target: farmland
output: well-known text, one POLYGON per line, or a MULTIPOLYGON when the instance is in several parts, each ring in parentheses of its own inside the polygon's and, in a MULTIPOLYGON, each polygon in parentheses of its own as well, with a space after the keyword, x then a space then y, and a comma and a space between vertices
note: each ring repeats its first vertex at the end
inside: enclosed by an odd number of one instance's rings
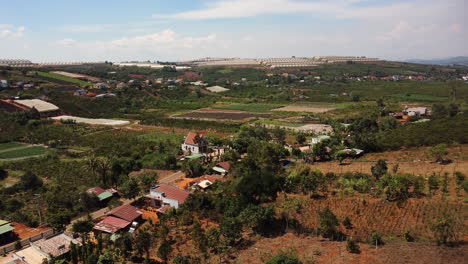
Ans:
POLYGON ((294 104, 272 110, 272 111, 287 112, 298 112, 317 113, 322 113, 330 111, 337 109, 332 105, 334 104, 318 103, 302 103, 300 104, 294 104))
POLYGON ((0 154, 0 159, 9 159, 24 158, 41 155, 45 154, 48 151, 42 147, 30 147, 26 148, 14 150, 2 152, 0 154))
POLYGON ((45 148, 37 146, 33 146, 25 144, 14 142, 9 142, 11 143, 6 143, 0 144, 0 160, 3 159, 9 159, 26 158, 28 157, 41 155, 46 153, 47 151, 45 148))
POLYGON ((191 119, 210 120, 227 120, 240 121, 245 120, 250 118, 259 117, 267 118, 271 116, 268 114, 255 114, 243 112, 221 112, 223 111, 217 112, 211 112, 213 111, 205 112, 195 111, 193 112, 187 113, 179 115, 173 116, 175 118, 187 118, 191 119))
POLYGON ((212 108, 216 109, 231 110, 236 110, 252 112, 258 112, 260 113, 267 112, 273 109, 278 108, 283 106, 284 105, 274 104, 265 104, 259 103, 243 104, 239 104, 233 103, 235 104, 220 105, 216 105, 212 108))
POLYGON ((83 86, 91 86, 94 84, 92 83, 86 82, 81 80, 68 77, 62 75, 45 72, 36 71, 37 75, 44 77, 49 78, 55 79, 71 83, 76 84, 83 86))

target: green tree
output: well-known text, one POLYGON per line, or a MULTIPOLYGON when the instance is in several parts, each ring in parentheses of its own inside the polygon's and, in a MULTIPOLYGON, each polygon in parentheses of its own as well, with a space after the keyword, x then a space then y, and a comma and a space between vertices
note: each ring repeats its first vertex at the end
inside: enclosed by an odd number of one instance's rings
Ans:
POLYGON ((2 168, 0 168, 0 181, 4 180, 8 175, 8 172, 2 168))
POLYGON ((436 119, 439 119, 447 117, 448 113, 448 111, 445 105, 441 104, 434 104, 432 107, 432 117, 436 119))
POLYGON ((459 237, 456 227, 457 223, 452 215, 446 212, 442 212, 434 221, 431 226, 433 232, 437 242, 440 245, 449 245, 454 242, 458 241, 459 237))
POLYGON ((157 255, 166 263, 173 249, 171 244, 169 241, 165 240, 163 240, 160 245, 157 251, 157 255))
POLYGON ((381 246, 379 245, 384 245, 384 243, 381 236, 379 232, 373 231, 375 232, 372 232, 369 238, 369 243, 372 245, 381 246))
POLYGON ((305 135, 302 133, 298 133, 296 136, 296 140, 298 144, 302 144, 301 145, 305 143, 307 139, 305 135))
POLYGON ((244 226, 251 229, 256 232, 262 231, 267 229, 268 225, 274 217, 274 206, 265 206, 249 204, 239 215, 238 218, 240 222, 244 226))
POLYGON ((442 160, 444 156, 448 154, 447 145, 448 144, 438 144, 438 145, 431 147, 430 151, 431 155, 435 158, 437 162, 442 160))
POLYGON ((232 245, 233 244, 240 238, 241 238, 241 228, 242 226, 240 222, 235 218, 224 218, 220 224, 220 233, 227 239, 228 243, 232 245))
POLYGON ((371 167, 371 172, 374 177, 378 180, 384 175, 388 172, 387 162, 384 160, 381 159, 377 161, 376 165, 375 165, 371 167))
POLYGON ((135 239, 135 248, 140 256, 144 254, 146 255, 146 259, 149 260, 149 256, 152 243, 152 238, 150 234, 146 231, 143 230, 139 231, 135 239))
POLYGON ((345 218, 342 223, 343 225, 343 227, 344 225, 346 229, 352 229, 353 227, 351 220, 348 216, 346 217, 345 218))
POLYGON ((359 254, 361 252, 360 249, 359 245, 353 240, 352 239, 348 239, 347 241, 346 248, 348 252, 355 254, 359 254))
POLYGON ((331 211, 329 207, 327 207, 322 210, 318 212, 318 216, 319 228, 321 232, 321 233, 324 237, 331 238, 335 237, 336 234, 337 236, 337 227, 339 226, 339 222, 338 219, 335 214, 331 211))
POLYGON ((265 263, 266 264, 302 264, 302 263, 298 258, 296 253, 291 251, 287 251, 281 250, 275 255, 270 257, 265 263))
POLYGON ((129 199, 133 199, 137 197, 140 194, 141 190, 139 186, 139 184, 136 178, 134 177, 132 177, 126 181, 119 189, 119 190, 122 194, 123 197, 129 199))

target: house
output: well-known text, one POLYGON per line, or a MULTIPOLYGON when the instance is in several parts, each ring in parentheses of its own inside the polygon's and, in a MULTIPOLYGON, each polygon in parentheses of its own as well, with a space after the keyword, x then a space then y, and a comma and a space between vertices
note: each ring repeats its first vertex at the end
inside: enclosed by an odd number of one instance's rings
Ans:
POLYGON ((133 206, 129 205, 123 205, 113 209, 109 212, 106 215, 111 216, 119 218, 128 221, 128 222, 139 221, 141 217, 142 213, 139 209, 133 206))
POLYGON ((4 220, 0 220, 0 245, 10 242, 15 236, 14 232, 13 234, 14 228, 10 223, 10 222, 4 220))
POLYGON ((408 116, 423 116, 427 115, 427 107, 406 107, 404 111, 408 116))
POLYGON ((208 142, 205 137, 203 133, 193 132, 189 132, 182 145, 182 149, 184 152, 188 152, 194 154, 208 153, 208 142))
POLYGON ((229 91, 229 89, 219 86, 210 86, 212 87, 207 87, 206 89, 211 92, 218 93, 222 92, 229 91))
POLYGON ((80 89, 74 92, 75 97, 76 96, 86 96, 86 91, 82 89, 80 89))
POLYGON ((168 209, 164 207, 170 207, 177 208, 186 201, 190 193, 168 184, 159 184, 156 188, 150 189, 150 193, 144 196, 150 199, 150 206, 158 209, 158 212, 164 213, 164 211, 168 209))
POLYGON ((93 187, 95 188, 91 188, 86 191, 89 194, 95 194, 101 202, 113 197, 116 192, 117 191, 113 189, 105 190, 103 188, 99 187, 93 187))
POLYGON ((225 175, 229 172, 230 168, 230 163, 228 162, 223 162, 219 163, 215 166, 212 169, 217 172, 221 174, 221 175, 225 175))
POLYGON ((95 225, 93 229, 99 231, 110 234, 113 234, 125 229, 127 229, 131 224, 131 222, 124 220, 123 219, 111 216, 108 216, 101 221, 95 225))
POLYGON ((315 145, 316 144, 324 141, 332 139, 330 138, 332 137, 325 135, 319 135, 321 136, 313 137, 311 140, 311 145, 315 145))
POLYGON ((69 253, 71 244, 80 245, 82 243, 78 240, 68 236, 62 233, 56 236, 46 239, 42 239, 38 241, 31 243, 29 247, 14 253, 13 258, 20 260, 24 263, 31 264, 40 264, 44 263, 44 259, 49 260, 59 258, 69 253))
POLYGON ((93 88, 98 89, 105 89, 109 88, 109 85, 105 83, 95 83, 97 84, 93 85, 93 88))
POLYGON ((7 80, 0 80, 0 88, 8 88, 8 84, 7 80))
POLYGON ((36 99, 29 99, 27 100, 0 100, 0 109, 9 112, 14 112, 29 111, 34 108, 38 111, 41 117, 48 117, 57 116, 61 114, 60 109, 56 106, 52 104, 42 100, 36 99))
POLYGON ((141 220, 142 212, 137 208, 133 206, 129 205, 123 205, 113 209, 109 212, 108 212, 106 217, 96 224, 93 229, 97 231, 100 231, 108 234, 112 234, 129 229, 131 225, 135 225, 141 220))

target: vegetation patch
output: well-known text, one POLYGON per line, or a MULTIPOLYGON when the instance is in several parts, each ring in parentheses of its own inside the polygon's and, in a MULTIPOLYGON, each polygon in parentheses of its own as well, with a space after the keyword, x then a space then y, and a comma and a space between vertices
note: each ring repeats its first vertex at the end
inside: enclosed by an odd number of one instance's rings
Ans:
POLYGON ((253 103, 251 104, 233 104, 218 106, 214 106, 213 108, 217 109, 236 110, 252 112, 267 112, 273 109, 278 108, 283 106, 284 105, 274 104, 263 104, 253 103))
POLYGON ((47 72, 43 72, 37 71, 36 74, 43 77, 56 79, 84 86, 91 86, 94 84, 92 83, 91 83, 77 79, 72 78, 56 74, 49 73, 47 72))
POLYGON ((28 147, 30 148, 25 148, 9 151, 4 152, 0 153, 0 159, 10 159, 27 157, 41 155, 45 154, 47 151, 47 149, 40 147, 28 147))

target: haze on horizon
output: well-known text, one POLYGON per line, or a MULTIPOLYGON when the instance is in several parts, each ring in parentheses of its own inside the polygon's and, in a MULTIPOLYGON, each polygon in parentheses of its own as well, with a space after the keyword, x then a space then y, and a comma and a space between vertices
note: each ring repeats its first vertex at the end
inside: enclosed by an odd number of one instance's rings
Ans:
POLYGON ((165 60, 169 61, 208 57, 247 57, 251 58, 334 55, 348 55, 374 57, 395 60, 415 58, 426 59, 468 55, 466 47, 468 40, 468 19, 465 14, 468 6, 465 0, 373 0, 188 0, 168 1, 152 0, 131 1, 66 1, 0 0, 3 10, 0 22, 0 58, 29 59, 38 62, 44 61, 153 60, 165 60))

